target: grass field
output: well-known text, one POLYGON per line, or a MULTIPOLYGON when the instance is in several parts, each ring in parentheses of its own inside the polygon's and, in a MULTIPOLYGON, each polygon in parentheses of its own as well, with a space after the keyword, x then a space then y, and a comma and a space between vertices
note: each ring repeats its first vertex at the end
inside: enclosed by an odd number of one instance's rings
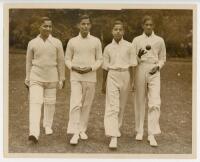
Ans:
POLYGON ((68 70, 65 89, 58 91, 57 100, 56 111, 53 126, 54 134, 50 136, 45 136, 44 131, 41 126, 41 135, 39 140, 39 144, 35 146, 31 146, 27 144, 28 132, 28 93, 24 86, 25 70, 25 56, 21 54, 11 54, 9 62, 9 78, 10 76, 9 85, 9 152, 12 153, 109 153, 125 153, 136 154, 140 153, 149 154, 192 154, 192 61, 187 61, 171 60, 167 62, 161 73, 161 92, 162 102, 160 122, 162 134, 156 138, 160 146, 156 148, 150 147, 147 141, 147 126, 145 121, 145 133, 144 140, 140 142, 135 141, 134 136, 134 122, 133 99, 133 94, 130 92, 129 98, 125 112, 124 122, 122 129, 122 136, 118 141, 118 149, 114 151, 108 149, 109 139, 104 134, 103 119, 105 106, 105 96, 101 92, 101 77, 102 72, 98 70, 98 80, 96 93, 89 121, 88 132, 89 137, 88 141, 82 141, 75 147, 70 145, 69 142, 70 136, 66 135, 66 131, 69 111, 69 97, 70 87, 68 70))

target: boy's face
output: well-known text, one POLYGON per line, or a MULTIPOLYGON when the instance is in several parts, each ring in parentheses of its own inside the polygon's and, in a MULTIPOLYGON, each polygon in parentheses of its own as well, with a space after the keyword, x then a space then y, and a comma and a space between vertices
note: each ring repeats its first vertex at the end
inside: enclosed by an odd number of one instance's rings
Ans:
POLYGON ((82 19, 80 23, 79 24, 79 29, 82 36, 87 36, 90 31, 91 27, 91 24, 89 19, 82 19))
POLYGON ((154 28, 154 24, 153 24, 152 20, 148 20, 142 25, 144 26, 142 26, 145 34, 149 36, 150 35, 151 35, 154 28))
POLYGON ((121 40, 124 34, 124 29, 122 24, 117 24, 113 27, 112 32, 114 40, 119 41, 121 40))
POLYGON ((44 21, 42 25, 40 27, 40 34, 44 36, 48 37, 49 35, 52 31, 52 22, 49 20, 45 20, 47 21, 44 21))

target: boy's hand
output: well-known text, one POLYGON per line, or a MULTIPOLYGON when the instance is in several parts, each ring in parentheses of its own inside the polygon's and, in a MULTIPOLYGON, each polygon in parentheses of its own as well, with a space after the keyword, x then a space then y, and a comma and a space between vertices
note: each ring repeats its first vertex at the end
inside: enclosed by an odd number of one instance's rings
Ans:
POLYGON ((64 88, 65 82, 63 81, 59 81, 58 84, 58 88, 60 89, 64 88))
POLYGON ((159 69, 159 66, 154 66, 156 67, 153 67, 149 73, 149 74, 153 75, 154 74, 158 71, 159 71, 160 67, 159 69))
POLYGON ((30 81, 26 80, 25 80, 24 84, 27 89, 28 91, 29 89, 30 81))
POLYGON ((91 67, 86 67, 82 68, 75 66, 73 66, 72 69, 73 70, 81 74, 84 74, 89 72, 93 70, 92 69, 91 67))
POLYGON ((142 56, 148 52, 146 51, 141 48, 140 48, 138 53, 137 56, 141 59, 142 56))
POLYGON ((85 68, 81 68, 82 74, 87 73, 92 71, 92 68, 90 67, 83 67, 85 68))

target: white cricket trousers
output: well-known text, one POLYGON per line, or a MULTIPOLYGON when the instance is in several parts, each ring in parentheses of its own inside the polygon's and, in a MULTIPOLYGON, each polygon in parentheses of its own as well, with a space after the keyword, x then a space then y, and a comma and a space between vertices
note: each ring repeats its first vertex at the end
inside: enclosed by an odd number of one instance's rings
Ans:
POLYGON ((78 134, 81 132, 85 132, 87 129, 89 117, 90 112, 94 97, 95 93, 95 88, 96 84, 95 82, 77 81, 71 81, 71 89, 70 106, 69 119, 67 131, 68 134, 78 134))
POLYGON ((106 97, 106 103, 104 119, 105 135, 108 136, 118 137, 120 129, 120 128, 122 125, 124 110, 126 105, 130 83, 130 74, 128 70, 125 71, 109 70, 107 78, 106 97))
POLYGON ((143 133, 144 122, 145 114, 146 101, 147 101, 148 107, 148 133, 149 135, 160 134, 161 132, 159 123, 160 111, 161 100, 160 97, 160 72, 157 72, 153 75, 149 74, 150 70, 155 66, 155 64, 142 62, 137 66, 135 80, 135 87, 136 89, 134 97, 135 117, 135 129, 137 133, 143 133))
POLYGON ((57 82, 48 82, 30 81, 30 85, 29 90, 30 90, 29 103, 29 135, 34 135, 38 140, 40 133, 40 126, 41 112, 42 104, 44 104, 44 110, 43 127, 47 127, 51 128, 52 127, 54 112, 55 112, 56 94, 56 90, 57 82))

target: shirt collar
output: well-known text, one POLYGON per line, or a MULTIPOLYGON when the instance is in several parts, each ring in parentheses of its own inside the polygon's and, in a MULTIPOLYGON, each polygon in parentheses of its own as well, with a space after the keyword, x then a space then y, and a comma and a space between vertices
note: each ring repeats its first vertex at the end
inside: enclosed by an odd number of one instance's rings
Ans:
POLYGON ((112 42, 113 44, 117 44, 118 45, 122 44, 124 40, 123 37, 122 37, 120 41, 119 42, 118 44, 113 38, 112 42))
POLYGON ((80 33, 79 31, 79 35, 78 35, 80 39, 83 39, 90 38, 90 31, 87 36, 88 37, 83 38, 80 33))
POLYGON ((143 36, 147 38, 153 37, 155 35, 153 30, 152 33, 150 36, 147 36, 143 31, 143 36))
MULTIPOLYGON (((48 37, 46 40, 51 41, 52 39, 52 35, 50 33, 48 37)), ((37 37, 42 40, 44 40, 40 37, 40 33, 37 37)))

